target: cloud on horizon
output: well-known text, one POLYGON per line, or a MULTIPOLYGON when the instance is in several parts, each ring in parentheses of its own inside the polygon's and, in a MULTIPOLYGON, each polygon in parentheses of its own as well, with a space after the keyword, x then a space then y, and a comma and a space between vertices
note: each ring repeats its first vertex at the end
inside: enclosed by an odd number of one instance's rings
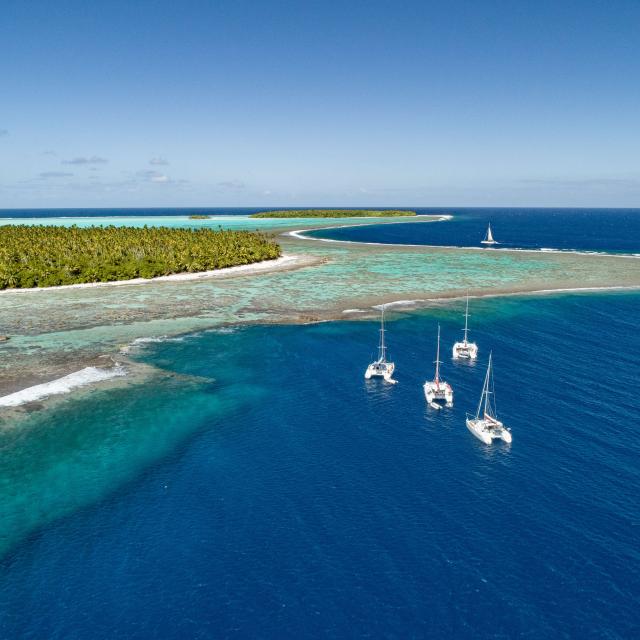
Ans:
POLYGON ((89 165, 104 164, 109 161, 105 158, 94 155, 95 156, 88 157, 82 156, 73 158, 69 160, 62 160, 60 164, 71 165, 89 165))
POLYGON ((159 166, 164 166, 169 165, 169 163, 167 159, 161 156, 157 156, 150 159, 149 162, 150 165, 159 166))
POLYGON ((69 172, 57 171, 49 171, 45 172, 42 172, 37 175, 41 179, 58 178, 67 177, 71 177, 75 174, 69 172))
POLYGON ((136 173, 137 176, 143 178, 148 181, 154 183, 167 183, 171 181, 169 177, 165 174, 155 170, 143 170, 136 173))
POLYGON ((532 185, 536 185, 548 187, 567 187, 571 188, 580 187, 609 187, 613 186, 632 187, 640 187, 640 177, 635 178, 596 178, 568 179, 556 178, 524 179, 520 181, 521 184, 532 185))
POLYGON ((227 189, 233 189, 237 190, 244 189, 246 186, 244 182, 239 180, 231 180, 229 181, 221 181, 217 183, 217 186, 227 189))

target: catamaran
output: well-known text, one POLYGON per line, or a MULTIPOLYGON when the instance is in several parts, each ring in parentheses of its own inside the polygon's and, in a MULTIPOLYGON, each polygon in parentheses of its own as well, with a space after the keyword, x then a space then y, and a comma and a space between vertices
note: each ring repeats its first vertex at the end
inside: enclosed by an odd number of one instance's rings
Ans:
POLYGON ((438 325, 437 347, 435 376, 433 381, 426 381, 423 388, 427 402, 432 408, 437 409, 443 408, 440 403, 444 402, 448 408, 453 406, 453 391, 451 385, 444 381, 440 380, 439 373, 439 366, 442 362, 439 360, 440 340, 440 325, 438 325))
POLYGON ((467 359, 474 360, 477 358, 478 348, 476 343, 468 342, 468 321, 469 297, 467 294, 466 303, 464 336, 463 342, 456 342, 453 347, 453 359, 467 359))
POLYGON ((487 370, 485 377, 481 396, 475 417, 473 417, 467 414, 466 423, 467 428, 479 439, 486 444, 491 444, 494 439, 501 439, 507 443, 512 443, 512 436, 510 431, 496 418, 495 399, 490 399, 489 396, 494 395, 493 386, 492 363, 492 355, 490 352, 487 370))
POLYGON ((491 245, 498 244, 498 242, 493 238, 490 223, 489 223, 487 232, 484 238, 481 242, 481 244, 491 245))
POLYGON ((394 371, 396 365, 392 362, 388 362, 386 358, 385 330, 384 325, 384 304, 381 311, 381 318, 380 339, 378 350, 378 359, 371 363, 367 368, 365 375, 365 379, 370 379, 373 377, 381 377, 387 382, 394 384, 398 382, 392 378, 394 371))

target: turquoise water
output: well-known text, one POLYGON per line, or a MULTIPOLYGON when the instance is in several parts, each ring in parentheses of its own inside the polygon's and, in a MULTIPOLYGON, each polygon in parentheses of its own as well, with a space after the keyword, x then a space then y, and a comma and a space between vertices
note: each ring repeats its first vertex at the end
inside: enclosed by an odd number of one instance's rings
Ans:
MULTIPOLYGON (((230 214, 226 215, 216 214, 207 219, 190 219, 185 215, 119 215, 115 213, 111 215, 94 216, 68 215, 40 217, 12 217, 2 218, 0 209, 0 224, 17 225, 53 225, 86 227, 91 226, 103 226, 108 225, 141 227, 146 225, 172 227, 216 228, 221 227, 226 229, 273 230, 296 228, 304 228, 342 225, 348 222, 343 218, 254 218, 241 214, 230 214)), ((367 222, 388 223, 389 218, 366 218, 367 222)), ((349 223, 356 224, 364 219, 350 219, 349 223)))
POLYGON ((399 385, 366 383, 362 376, 378 341, 376 322, 341 322, 302 326, 255 326, 194 334, 181 340, 147 344, 135 357, 152 372, 140 385, 90 392, 66 399, 48 412, 34 412, 20 428, 6 423, 1 432, 3 497, 0 524, 5 553, 0 578, 0 633, 9 638, 360 637, 633 637, 638 633, 637 598, 640 591, 637 488, 640 480, 637 390, 640 350, 636 319, 640 306, 637 293, 472 300, 471 334, 481 348, 476 366, 444 360, 443 373, 456 392, 454 409, 435 413, 425 406, 421 385, 432 372, 437 321, 441 323, 446 351, 461 334, 461 303, 390 319, 388 339, 399 385), (486 447, 465 430, 463 415, 477 404, 489 348, 494 351, 498 414, 513 430, 514 444, 486 447))

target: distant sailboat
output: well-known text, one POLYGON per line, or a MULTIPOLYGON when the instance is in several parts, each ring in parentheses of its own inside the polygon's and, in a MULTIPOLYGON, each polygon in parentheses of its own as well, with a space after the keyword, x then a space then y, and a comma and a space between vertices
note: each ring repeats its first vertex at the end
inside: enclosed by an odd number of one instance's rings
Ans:
POLYGON ((453 391, 451 385, 444 381, 440 380, 439 373, 439 366, 442 362, 439 360, 440 338, 440 325, 438 325, 437 348, 436 359, 435 363, 436 367, 434 380, 425 382, 423 386, 426 400, 433 409, 440 409, 442 401, 449 407, 453 406, 453 391))
POLYGON ((490 222, 488 226, 487 232, 484 239, 481 242, 481 244, 491 245, 498 244, 498 242, 494 240, 492 233, 490 222))
POLYGON ((468 323, 469 297, 467 294, 466 304, 465 319, 464 338, 462 342, 456 342, 453 347, 453 359, 467 359, 474 360, 477 358, 478 348, 475 342, 468 342, 468 323))
POLYGON ((492 355, 490 352, 488 365, 480 400, 475 417, 471 417, 468 413, 466 420, 466 425, 473 435, 486 444, 491 444, 494 439, 501 439, 507 443, 512 443, 512 436, 510 431, 496 418, 495 404, 495 400, 490 399, 489 395, 494 395, 493 387, 492 364, 492 355))
POLYGON ((392 378, 394 371, 396 365, 392 362, 388 362, 386 358, 385 330, 384 325, 384 304, 381 311, 381 317, 380 340, 378 350, 378 359, 371 363, 367 368, 365 375, 365 379, 369 379, 373 377, 381 377, 387 382, 394 384, 398 382, 392 378))

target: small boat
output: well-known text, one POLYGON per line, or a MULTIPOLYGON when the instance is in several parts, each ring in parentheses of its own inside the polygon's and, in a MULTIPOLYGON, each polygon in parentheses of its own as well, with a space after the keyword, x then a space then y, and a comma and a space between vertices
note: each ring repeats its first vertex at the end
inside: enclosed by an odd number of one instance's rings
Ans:
POLYGON ((492 355, 490 352, 487 370, 485 377, 481 396, 475 417, 467 413, 466 424, 467 428, 479 439, 486 444, 491 444, 494 439, 500 439, 507 443, 512 443, 512 436, 510 430, 505 427, 504 424, 497 419, 495 407, 495 400, 491 400, 489 396, 494 395, 493 386, 492 363, 492 355))
POLYGON ((491 227, 489 223, 487 232, 484 239, 481 242, 481 244, 490 245, 498 244, 499 243, 493 239, 491 227))
POLYGON ((465 359, 474 360, 477 358, 478 348, 476 343, 468 342, 468 321, 469 297, 467 294, 466 304, 465 319, 464 338, 462 342, 456 342, 453 347, 453 359, 465 359))
POLYGON ((384 305, 382 305, 381 317, 380 340, 378 350, 378 359, 373 362, 368 366, 364 377, 368 380, 374 377, 381 377, 387 382, 394 384, 398 382, 392 378, 395 368, 395 363, 387 361, 386 356, 385 331, 384 324, 384 305))
POLYGON ((441 362, 439 359, 440 337, 440 325, 438 325, 437 349, 435 366, 436 364, 434 380, 425 382, 423 387, 426 400, 431 407, 435 409, 440 409, 443 402, 448 407, 453 406, 453 391, 451 385, 444 381, 440 380, 439 373, 439 366, 441 362))

